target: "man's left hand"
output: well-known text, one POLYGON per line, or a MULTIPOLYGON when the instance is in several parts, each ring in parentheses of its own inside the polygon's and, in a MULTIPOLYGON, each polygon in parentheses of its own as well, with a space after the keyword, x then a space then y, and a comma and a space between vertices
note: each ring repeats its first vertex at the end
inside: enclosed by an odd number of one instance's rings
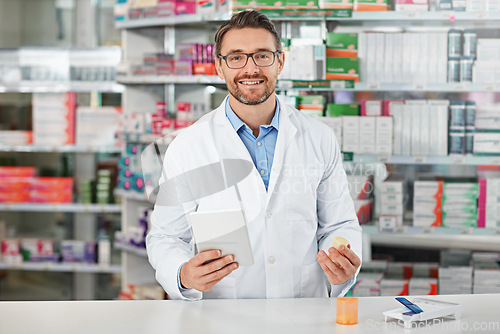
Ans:
POLYGON ((317 259, 327 277, 329 282, 333 285, 341 284, 344 283, 355 274, 361 263, 360 258, 349 248, 343 245, 341 245, 338 250, 334 247, 330 247, 328 256, 323 250, 318 252, 317 259))

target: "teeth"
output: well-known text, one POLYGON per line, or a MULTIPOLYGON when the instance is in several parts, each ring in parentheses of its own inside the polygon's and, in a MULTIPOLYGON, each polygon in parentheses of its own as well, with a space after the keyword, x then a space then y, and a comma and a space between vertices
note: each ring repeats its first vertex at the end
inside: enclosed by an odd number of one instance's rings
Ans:
POLYGON ((260 83, 260 81, 244 81, 240 83, 243 83, 241 84, 250 85, 254 85, 260 83))

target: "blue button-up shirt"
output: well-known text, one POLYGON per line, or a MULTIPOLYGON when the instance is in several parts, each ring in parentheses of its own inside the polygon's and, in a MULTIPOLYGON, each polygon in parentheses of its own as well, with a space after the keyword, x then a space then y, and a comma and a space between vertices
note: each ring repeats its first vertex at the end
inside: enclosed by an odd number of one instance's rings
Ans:
POLYGON ((234 112, 230 106, 229 99, 227 99, 225 109, 226 115, 235 130, 250 154, 254 164, 262 178, 267 191, 268 188, 270 174, 273 162, 275 149, 279 127, 279 118, 280 106, 278 101, 276 98, 276 107, 273 119, 269 125, 261 125, 258 137, 255 137, 250 127, 243 122, 234 112))

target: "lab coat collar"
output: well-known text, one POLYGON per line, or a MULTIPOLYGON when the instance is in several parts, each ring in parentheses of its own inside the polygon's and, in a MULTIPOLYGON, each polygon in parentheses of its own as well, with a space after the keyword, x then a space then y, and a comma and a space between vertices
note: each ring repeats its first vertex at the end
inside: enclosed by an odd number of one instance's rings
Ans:
MULTIPOLYGON (((280 107, 279 128, 274 157, 269 183, 266 202, 266 206, 268 204, 275 187, 283 166, 284 158, 285 153, 292 140, 297 132, 297 128, 294 123, 295 119, 292 114, 293 114, 294 109, 287 105, 278 97, 277 97, 280 107)), ((230 140, 237 143, 235 152, 239 158, 251 161, 253 161, 248 151, 234 129, 226 115, 225 110, 226 101, 229 97, 227 97, 215 111, 214 120, 216 126, 220 126, 222 131, 225 133, 231 132, 231 136, 230 140)))

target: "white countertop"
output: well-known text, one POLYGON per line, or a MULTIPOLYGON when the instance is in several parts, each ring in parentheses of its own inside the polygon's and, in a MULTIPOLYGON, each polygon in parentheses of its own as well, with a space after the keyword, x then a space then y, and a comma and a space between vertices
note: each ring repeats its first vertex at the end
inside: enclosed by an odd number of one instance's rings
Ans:
POLYGON ((181 333, 185 334, 228 333, 240 334, 249 333, 263 334, 268 333, 316 333, 336 333, 347 334, 370 333, 500 333, 500 294, 489 295, 467 295, 425 296, 426 298, 463 304, 463 314, 460 320, 445 319, 437 323, 421 324, 419 328, 406 329, 395 321, 385 323, 381 312, 400 307, 399 303, 392 297, 373 297, 359 298, 359 325, 336 325, 336 299, 279 299, 257 300, 204 300, 195 302, 175 301, 77 301, 55 302, 0 302, 0 334, 61 333, 68 334, 87 333, 96 334, 101 333, 140 334, 153 333, 172 334, 181 333))

